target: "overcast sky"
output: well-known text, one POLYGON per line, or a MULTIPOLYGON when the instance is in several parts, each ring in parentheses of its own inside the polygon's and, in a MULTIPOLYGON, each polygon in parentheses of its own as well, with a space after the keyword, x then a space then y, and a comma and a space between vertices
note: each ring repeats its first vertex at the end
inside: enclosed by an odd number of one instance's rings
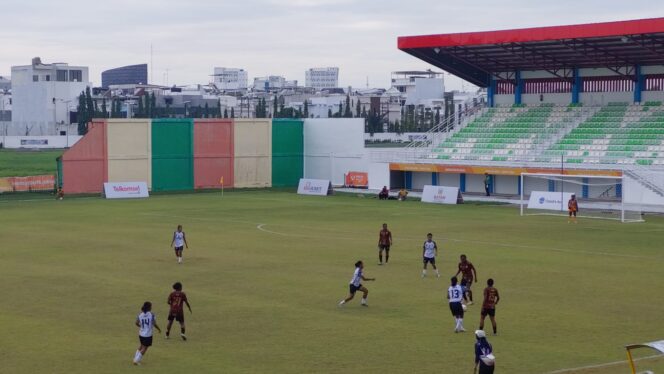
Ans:
MULTIPOLYGON (((249 73, 250 83, 255 76, 278 75, 304 83, 304 71, 310 67, 339 66, 341 86, 365 87, 368 78, 371 87, 389 87, 390 71, 433 68, 396 48, 397 36, 476 31, 647 18, 664 16, 664 2, 651 0, 614 1, 610 0, 501 0, 497 1, 397 0, 120 0, 104 1, 75 0, 0 0, 0 75, 9 75, 11 66, 29 64, 32 57, 39 56, 43 62, 66 62, 90 67, 90 78, 96 86, 101 84, 100 72, 110 68, 139 63, 150 63, 150 45, 154 47, 151 83, 166 84, 166 70, 170 84, 208 83, 215 66, 245 68, 249 73)), ((462 89, 461 79, 446 75, 447 89, 462 89)))

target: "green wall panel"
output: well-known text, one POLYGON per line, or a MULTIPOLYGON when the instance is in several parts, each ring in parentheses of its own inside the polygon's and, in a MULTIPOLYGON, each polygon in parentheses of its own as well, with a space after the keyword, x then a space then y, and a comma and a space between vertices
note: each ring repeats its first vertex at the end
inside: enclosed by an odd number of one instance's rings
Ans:
POLYGON ((154 119, 152 123, 152 191, 183 190, 193 189, 193 119, 154 119))
POLYGON ((304 147, 303 126, 303 121, 292 119, 274 119, 272 123, 272 186, 277 187, 293 187, 298 185, 299 179, 303 177, 303 151, 304 147))

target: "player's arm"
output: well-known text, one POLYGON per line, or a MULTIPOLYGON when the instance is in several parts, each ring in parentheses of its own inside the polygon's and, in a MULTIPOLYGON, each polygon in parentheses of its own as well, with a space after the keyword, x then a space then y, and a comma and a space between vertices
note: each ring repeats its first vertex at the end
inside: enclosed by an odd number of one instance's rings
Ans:
POLYGON ((169 294, 169 296, 167 300, 167 304, 170 305, 172 304, 171 298, 169 294))
POLYGON ((186 235, 183 231, 183 239, 187 249, 188 249, 188 245, 186 237, 186 235))
POLYGON ((422 249, 422 254, 423 258, 426 250, 425 247, 425 244, 423 244, 422 249))
POLYGON ((136 326, 140 328, 140 325, 139 320, 140 319, 136 318, 135 323, 136 326))
POLYGON ((391 232, 388 233, 389 239, 389 244, 391 247, 392 243, 392 236, 391 232))
POLYGON ((187 306, 190 312, 191 314, 192 312, 190 305, 186 296, 186 295, 185 293, 183 300, 184 302, 187 306))
POLYGON ((473 266, 475 265, 471 265, 471 270, 474 276, 475 283, 479 282, 478 281, 478 279, 475 267, 473 266))
POLYGON ((176 233, 174 231, 173 235, 172 240, 170 247, 171 246, 172 248, 175 242, 176 237, 176 233))
POLYGON ((494 305, 497 305, 500 299, 500 298, 497 288, 496 291, 496 299, 494 305))
POLYGON ((153 322, 154 326, 159 332, 160 334, 161 332, 161 330, 157 323, 155 318, 153 316, 153 322))
POLYGON ((458 270, 455 274, 454 276, 456 277, 457 276, 461 273, 461 264, 458 265, 458 270))
POLYGON ((366 281, 375 281, 375 278, 368 278, 363 276, 365 275, 361 275, 361 278, 366 281))
POLYGON ((435 256, 437 257, 438 255, 438 249, 437 244, 434 240, 433 244, 434 243, 435 256))

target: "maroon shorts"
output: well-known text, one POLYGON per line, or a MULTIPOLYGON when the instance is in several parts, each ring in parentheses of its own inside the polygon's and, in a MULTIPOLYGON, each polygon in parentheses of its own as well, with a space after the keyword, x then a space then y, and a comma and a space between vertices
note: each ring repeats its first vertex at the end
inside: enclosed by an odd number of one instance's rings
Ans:
POLYGON ((184 314, 183 312, 179 313, 176 313, 170 312, 168 316, 168 321, 171 321, 175 320, 179 322, 180 323, 184 323, 184 314))

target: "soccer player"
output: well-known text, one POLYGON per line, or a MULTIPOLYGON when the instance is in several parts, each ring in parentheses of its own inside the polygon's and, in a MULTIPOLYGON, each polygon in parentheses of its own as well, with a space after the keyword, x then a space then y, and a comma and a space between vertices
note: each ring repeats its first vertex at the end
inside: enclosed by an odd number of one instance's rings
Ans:
POLYGON ((346 303, 354 298, 355 294, 358 290, 363 292, 363 296, 361 300, 361 305, 367 307, 367 303, 368 289, 361 284, 361 280, 370 281, 375 281, 375 278, 366 278, 363 273, 364 266, 362 261, 357 261, 355 264, 355 270, 352 278, 349 285, 349 295, 345 300, 340 301, 339 306, 342 306, 346 303))
POLYGON ((568 222, 569 224, 571 220, 572 222, 577 223, 576 216, 577 218, 578 206, 578 202, 576 199, 575 195, 573 194, 568 202, 568 209, 569 215, 568 222))
POLYGON ((498 303, 500 299, 498 291, 494 286, 494 280, 490 278, 487 281, 487 286, 484 290, 484 299, 482 307, 480 324, 478 329, 483 330, 484 328, 484 321, 486 316, 489 315, 492 324, 493 330, 494 335, 497 334, 497 326, 495 318, 495 308, 498 303))
POLYGON ((458 280, 456 276, 451 278, 451 285, 448 289, 447 299, 449 300, 449 304, 451 312, 454 317, 456 322, 455 327, 455 333, 460 332, 464 332, 466 331, 463 326, 463 319, 464 313, 462 303, 463 295, 463 291, 460 285, 457 284, 458 280))
POLYGON ((186 238, 185 232, 182 231, 182 225, 177 225, 177 231, 174 232, 171 245, 175 249, 175 253, 179 264, 183 263, 182 262, 182 252, 185 246, 188 250, 188 244, 186 238))
POLYGON ((169 339, 170 335, 170 331, 174 320, 176 320, 180 323, 181 329, 181 337, 185 342, 187 339, 185 333, 185 325, 183 304, 186 304, 191 314, 192 311, 186 295, 182 290, 182 285, 180 282, 176 282, 173 286, 173 291, 169 296, 167 302, 170 306, 170 309, 168 317, 168 322, 166 334, 166 338, 169 339))
POLYGON ((133 362, 134 365, 139 365, 148 348, 152 345, 153 328, 156 328, 161 334, 161 330, 157 324, 155 315, 151 313, 152 303, 146 300, 141 308, 141 312, 138 316, 135 322, 136 326, 139 327, 139 337, 140 345, 135 354, 133 362))
POLYGON ((437 255, 438 250, 436 242, 432 240, 432 234, 428 232, 427 239, 423 245, 423 263, 422 278, 426 277, 428 263, 432 263, 431 264, 437 275, 437 277, 440 277, 440 274, 436 266, 435 259, 437 255))
POLYGON ((472 291, 471 288, 473 281, 477 282, 477 277, 476 270, 471 262, 467 261, 467 256, 463 254, 460 257, 460 262, 458 265, 458 270, 455 276, 458 276, 461 272, 462 276, 462 284, 466 283, 465 284, 464 295, 464 299, 466 299, 466 294, 469 301, 467 305, 472 305, 473 303, 472 291))
POLYGON ((475 334, 477 341, 475 345, 475 360, 474 373, 476 373, 479 366, 479 374, 493 374, 495 366, 495 358, 492 352, 492 348, 491 344, 487 341, 485 332, 481 329, 475 331, 475 334))
POLYGON ((383 265, 383 250, 385 253, 385 264, 387 264, 389 260, 389 251, 392 244, 392 237, 391 232, 388 230, 386 222, 382 225, 382 229, 379 233, 378 247, 379 251, 379 265, 383 265))

